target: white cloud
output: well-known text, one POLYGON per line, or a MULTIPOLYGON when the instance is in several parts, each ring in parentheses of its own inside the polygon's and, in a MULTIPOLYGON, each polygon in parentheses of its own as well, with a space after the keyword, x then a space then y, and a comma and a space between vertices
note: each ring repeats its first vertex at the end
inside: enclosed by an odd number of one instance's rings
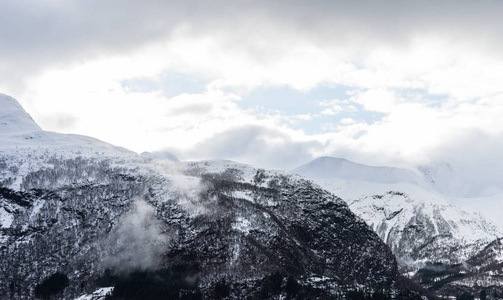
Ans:
POLYGON ((388 89, 380 88, 374 89, 369 89, 362 92, 357 92, 351 97, 351 101, 358 104, 362 105, 365 110, 385 113, 389 113, 394 111, 401 101, 394 92, 388 89))
POLYGON ((104 259, 104 265, 117 271, 122 272, 128 272, 136 270, 146 270, 158 268, 164 250, 168 245, 171 238, 170 236, 162 232, 162 223, 156 219, 154 208, 142 200, 135 200, 132 205, 132 209, 121 219, 119 224, 113 228, 110 234, 104 244, 107 255, 104 259))
MULTIPOLYGON (((483 145, 499 148, 500 143, 503 88, 500 83, 503 73, 501 4, 497 2, 395 1, 354 3, 338 1, 220 1, 216 4, 205 1, 109 1, 98 4, 85 1, 64 2, 47 0, 34 3, 22 0, 0 3, 0 33, 3 42, 0 48, 0 89, 19 99, 44 129, 85 134, 139 151, 169 148, 183 158, 225 157, 272 167, 287 168, 299 160, 307 160, 317 155, 337 155, 372 163, 389 163, 418 162, 467 155, 466 147, 450 146, 479 141, 478 136, 484 136, 483 145), (307 92, 320 85, 343 86, 348 89, 348 98, 321 102, 320 113, 284 113, 247 110, 238 107, 241 96, 257 87, 284 86, 307 92), (208 83, 204 92, 186 92, 174 97, 163 95, 161 87, 142 90, 123 87, 124 80, 143 78, 161 85, 164 72, 173 72, 196 77, 208 83), (286 126, 319 121, 328 133, 310 135, 286 126), (373 121, 367 116, 376 112, 382 114, 382 118, 373 121)), ((470 156, 473 162, 482 159, 502 160, 489 150, 487 155, 481 150, 470 156)))
POLYGON ((354 124, 355 122, 356 121, 351 118, 344 118, 342 119, 341 119, 340 123, 346 125, 354 124))
POLYGON ((339 106, 335 105, 333 107, 327 108, 323 110, 320 114, 325 115, 336 115, 342 111, 343 111, 343 108, 339 106))
POLYGON ((198 159, 203 159, 209 157, 234 160, 249 163, 259 167, 276 167, 286 169, 292 169, 305 162, 311 159, 316 150, 320 148, 321 143, 315 139, 303 136, 297 132, 293 132, 286 128, 274 127, 268 127, 260 124, 258 125, 245 125, 228 129, 211 137, 197 144, 183 155, 198 159))
POLYGON ((301 115, 296 115, 292 116, 291 115, 292 123, 294 123, 299 120, 304 121, 309 121, 316 117, 311 114, 299 114, 301 115))

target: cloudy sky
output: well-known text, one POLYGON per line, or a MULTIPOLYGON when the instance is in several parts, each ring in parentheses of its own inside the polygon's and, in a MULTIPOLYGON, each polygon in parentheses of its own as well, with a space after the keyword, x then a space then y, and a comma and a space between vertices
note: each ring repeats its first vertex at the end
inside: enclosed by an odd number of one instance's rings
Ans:
POLYGON ((503 150, 503 2, 499 1, 248 1, 74 0, 0 1, 0 91, 17 99, 43 129, 92 136, 138 152, 168 150, 183 160, 225 158, 270 168, 291 169, 321 155, 337 156, 372 165, 412 166, 447 162, 466 179, 487 183, 487 189, 503 184, 503 150))

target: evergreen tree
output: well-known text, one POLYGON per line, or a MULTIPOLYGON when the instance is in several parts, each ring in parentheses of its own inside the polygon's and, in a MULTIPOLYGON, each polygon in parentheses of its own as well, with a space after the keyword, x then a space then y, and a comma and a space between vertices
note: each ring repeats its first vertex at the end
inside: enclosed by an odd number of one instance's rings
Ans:
POLYGON ((479 296, 480 300, 485 300, 487 299, 487 295, 486 290, 481 290, 479 296))
POLYGON ((63 291, 69 284, 69 280, 66 274, 58 272, 45 279, 41 284, 38 284, 35 288, 35 297, 40 298, 45 300, 50 298, 51 296, 59 293, 63 291))
POLYGON ((466 292, 456 297, 456 300, 474 300, 474 296, 466 292))

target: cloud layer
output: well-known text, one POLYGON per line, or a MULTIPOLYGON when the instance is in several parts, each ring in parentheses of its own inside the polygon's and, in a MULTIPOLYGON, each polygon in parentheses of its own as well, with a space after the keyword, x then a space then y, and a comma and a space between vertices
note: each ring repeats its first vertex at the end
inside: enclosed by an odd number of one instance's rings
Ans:
POLYGON ((503 183, 497 175, 503 163, 497 150, 503 148, 503 124, 499 117, 503 111, 503 88, 500 83, 503 74, 501 2, 495 1, 476 2, 472 1, 252 1, 70 1, 46 0, 35 3, 23 0, 0 3, 0 90, 17 98, 44 129, 90 135, 137 151, 170 150, 182 159, 227 158, 267 167, 290 169, 319 155, 339 156, 374 165, 397 165, 430 164, 435 161, 447 162, 459 170, 460 182, 472 182, 474 190, 486 190, 503 183), (289 93, 279 94, 272 109, 262 102, 247 98, 260 88, 277 88, 303 92, 309 100, 309 111, 289 110, 289 93), (313 92, 321 86, 327 91, 313 99, 313 92), (347 91, 342 95, 334 90, 342 88, 347 91))

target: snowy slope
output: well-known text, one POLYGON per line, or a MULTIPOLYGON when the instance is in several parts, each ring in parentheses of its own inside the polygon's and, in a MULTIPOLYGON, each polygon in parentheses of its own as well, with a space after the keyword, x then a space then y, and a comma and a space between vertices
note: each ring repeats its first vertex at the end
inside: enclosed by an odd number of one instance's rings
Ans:
POLYGON ((392 249, 397 256, 405 263, 410 262, 418 262, 433 261, 447 263, 457 263, 467 259, 481 250, 489 243, 502 235, 496 226, 483 218, 480 214, 467 212, 439 195, 435 194, 414 186, 401 185, 398 189, 378 192, 361 198, 347 199, 350 208, 366 221, 392 249))
POLYGON ((0 135, 9 134, 7 135, 17 134, 25 132, 36 131, 42 130, 24 110, 18 102, 13 98, 3 94, 0 94, 0 135))

